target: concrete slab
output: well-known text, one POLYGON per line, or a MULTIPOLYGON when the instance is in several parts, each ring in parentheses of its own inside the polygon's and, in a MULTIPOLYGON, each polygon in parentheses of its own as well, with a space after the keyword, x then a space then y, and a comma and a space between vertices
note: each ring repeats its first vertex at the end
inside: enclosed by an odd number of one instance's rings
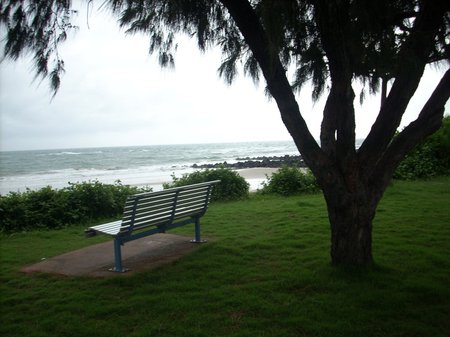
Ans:
POLYGON ((70 276, 82 276, 103 277, 124 276, 131 275, 136 272, 153 269, 172 262, 194 251, 200 245, 197 243, 190 243, 191 237, 169 234, 157 234, 142 238, 125 244, 122 248, 122 255, 123 267, 131 269, 125 273, 120 273, 110 272, 108 269, 114 266, 114 260, 113 241, 97 244, 58 256, 47 259, 35 264, 23 267, 21 271, 27 273, 39 272, 70 276))

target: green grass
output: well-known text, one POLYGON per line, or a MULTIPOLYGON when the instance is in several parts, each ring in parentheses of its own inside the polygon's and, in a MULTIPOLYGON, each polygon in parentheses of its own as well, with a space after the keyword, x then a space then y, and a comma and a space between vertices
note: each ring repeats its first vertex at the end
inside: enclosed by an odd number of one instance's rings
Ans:
MULTIPOLYGON (((40 274, 25 275, 17 271, 21 266, 98 242, 105 239, 84 239, 81 226, 57 231, 32 232, 1 236, 0 307, 0 336, 7 336, 209 336, 447 336, 450 329, 450 177, 417 182, 396 182, 385 194, 374 222, 373 249, 376 266, 364 271, 341 270, 330 266, 329 248, 330 234, 325 204, 322 195, 297 196, 288 198, 256 195, 245 201, 212 204, 202 222, 204 235, 212 241, 183 259, 155 270, 124 277, 97 279, 78 277, 64 277, 40 274)), ((193 234, 193 228, 183 227, 178 233, 193 234)))

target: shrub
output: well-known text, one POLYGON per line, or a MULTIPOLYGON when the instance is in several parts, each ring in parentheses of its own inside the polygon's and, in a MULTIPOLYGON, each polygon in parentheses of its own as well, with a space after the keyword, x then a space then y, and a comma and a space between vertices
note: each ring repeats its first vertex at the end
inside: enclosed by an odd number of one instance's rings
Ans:
POLYGON ((270 176, 270 177, 266 175, 267 179, 267 182, 263 182, 263 188, 261 189, 261 193, 273 193, 285 196, 302 193, 310 193, 317 192, 319 189, 315 178, 309 170, 305 171, 296 167, 284 166, 270 176))
POLYGON ((240 176, 237 172, 227 168, 220 168, 216 169, 209 169, 193 172, 188 174, 184 174, 179 178, 172 174, 173 183, 167 183, 163 185, 165 189, 204 182, 216 180, 222 181, 214 187, 211 199, 212 201, 223 200, 221 201, 237 200, 247 198, 249 193, 249 185, 244 178, 240 176))
POLYGON ((27 189, 24 193, 11 192, 5 196, 0 196, 0 230, 10 232, 44 228, 51 229, 61 228, 71 224, 76 224, 98 219, 109 218, 120 215, 127 196, 149 190, 140 188, 123 185, 118 181, 113 185, 101 183, 97 181, 70 183, 68 187, 57 190, 48 186, 36 191, 27 189))
POLYGON ((443 119, 443 125, 439 130, 413 149, 400 164, 394 174, 394 178, 398 179, 409 180, 428 178, 440 175, 448 175, 450 172, 450 116, 448 116, 443 119))
POLYGON ((439 175, 444 173, 444 168, 439 160, 436 156, 435 149, 429 146, 429 144, 422 144, 417 147, 405 157, 396 170, 394 174, 394 178, 404 180, 411 180, 427 178, 439 175))

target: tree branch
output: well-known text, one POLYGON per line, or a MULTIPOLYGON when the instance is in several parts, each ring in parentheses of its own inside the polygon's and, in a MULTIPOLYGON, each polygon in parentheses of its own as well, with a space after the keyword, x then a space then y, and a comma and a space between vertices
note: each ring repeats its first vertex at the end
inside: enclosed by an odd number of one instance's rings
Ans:
MULTIPOLYGON (((445 105, 450 96, 450 68, 444 75, 428 100, 422 109, 417 119, 406 127, 399 135, 395 137, 382 157, 375 167, 372 176, 373 185, 377 185, 390 182, 390 178, 395 170, 406 155, 410 151, 417 145, 440 128, 445 110, 445 105)), ((380 190, 380 187, 374 188, 380 190)))
POLYGON ((322 169, 323 163, 329 160, 322 151, 313 137, 300 113, 300 110, 278 55, 278 51, 271 48, 270 41, 265 30, 250 3, 246 0, 219 0, 226 7, 239 29, 257 61, 267 82, 268 88, 278 106, 283 121, 294 140, 306 163, 313 171, 317 172, 322 169))
POLYGON ((435 36, 441 22, 442 18, 448 7, 445 0, 426 1, 414 24, 413 30, 399 53, 399 60, 401 60, 398 73, 387 98, 380 110, 378 117, 373 126, 369 134, 359 150, 359 161, 361 164, 361 169, 370 173, 377 161, 386 149, 395 133, 401 121, 403 115, 410 100, 418 86, 434 42, 435 36))
POLYGON ((334 112, 333 108, 336 104, 335 96, 332 90, 327 99, 324 109, 323 115, 323 119, 321 125, 321 129, 320 138, 322 150, 331 158, 335 159, 336 155, 336 137, 335 137, 337 126, 337 116, 334 112))
POLYGON ((327 56, 330 71, 331 83, 331 90, 324 111, 324 115, 321 130, 321 145, 325 152, 335 158, 344 170, 348 169, 349 165, 353 165, 355 154, 355 119, 353 101, 355 96, 351 85, 353 75, 350 51, 352 50, 349 45, 351 32, 348 3, 344 1, 316 0, 314 4, 318 24, 322 40, 322 44, 327 56))

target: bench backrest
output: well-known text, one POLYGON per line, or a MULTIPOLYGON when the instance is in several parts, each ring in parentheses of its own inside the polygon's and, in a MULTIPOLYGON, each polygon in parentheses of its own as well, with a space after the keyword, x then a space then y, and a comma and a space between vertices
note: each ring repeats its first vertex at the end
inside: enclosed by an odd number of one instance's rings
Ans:
POLYGON ((213 185, 221 181, 218 180, 209 182, 173 188, 157 192, 151 192, 138 194, 130 196, 126 200, 120 233, 124 234, 152 226, 163 226, 166 224, 170 224, 179 219, 190 217, 201 217, 206 211, 210 200, 213 185))

